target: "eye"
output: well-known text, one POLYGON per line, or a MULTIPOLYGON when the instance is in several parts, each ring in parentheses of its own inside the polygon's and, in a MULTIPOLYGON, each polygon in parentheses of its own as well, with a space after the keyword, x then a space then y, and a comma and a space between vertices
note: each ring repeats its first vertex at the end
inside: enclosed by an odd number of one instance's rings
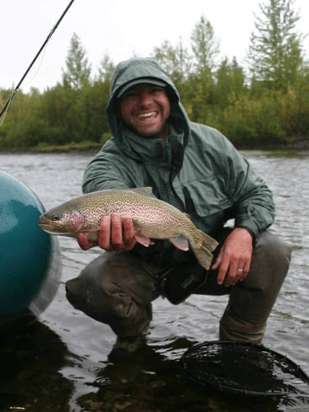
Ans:
POLYGON ((62 219, 63 215, 60 213, 54 213, 51 215, 51 219, 54 221, 59 221, 62 219))
POLYGON ((133 99, 137 97, 138 97, 138 92, 130 91, 126 93, 125 93, 123 97, 123 99, 133 99))
POLYGON ((162 88, 158 86, 157 87, 153 87, 151 90, 152 93, 154 94, 158 94, 163 92, 164 91, 163 88, 162 88))

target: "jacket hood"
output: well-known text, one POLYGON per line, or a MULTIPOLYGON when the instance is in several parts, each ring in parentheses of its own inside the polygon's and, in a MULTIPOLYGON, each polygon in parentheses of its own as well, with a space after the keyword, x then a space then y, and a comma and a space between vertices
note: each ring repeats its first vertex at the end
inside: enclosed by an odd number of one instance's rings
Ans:
MULTIPOLYGON (((189 135, 189 121, 180 100, 179 94, 173 82, 164 70, 153 60, 145 58, 143 59, 132 59, 118 64, 112 77, 111 83, 110 98, 106 109, 108 125, 116 144, 123 150, 127 150, 127 154, 133 157, 139 157, 135 150, 132 151, 131 138, 133 133, 128 131, 124 128, 121 120, 117 115, 117 100, 125 90, 134 85, 140 83, 161 84, 166 85, 166 91, 170 101, 171 109, 170 120, 176 132, 182 135, 182 144, 186 145, 189 135)), ((148 141, 158 139, 138 139, 148 141)))

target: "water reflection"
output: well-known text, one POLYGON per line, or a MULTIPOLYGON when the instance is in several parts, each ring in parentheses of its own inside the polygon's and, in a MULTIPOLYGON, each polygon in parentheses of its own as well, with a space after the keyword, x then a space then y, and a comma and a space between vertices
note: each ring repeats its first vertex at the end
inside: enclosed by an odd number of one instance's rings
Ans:
MULTIPOLYGON (((226 305, 227 297, 196 296, 177 306, 173 306, 165 300, 159 298, 154 304, 154 317, 146 345, 134 359, 112 364, 107 358, 116 338, 108 326, 98 323, 72 307, 65 298, 64 283, 69 279, 76 277, 86 264, 95 258, 100 251, 96 249, 85 252, 81 251, 73 239, 59 238, 63 261, 62 283, 53 302, 31 329, 19 332, 13 346, 7 341, 1 345, 0 374, 0 411, 10 411, 9 406, 22 406, 27 411, 115 411, 122 410, 126 412, 231 411, 262 412, 308 410, 302 399, 251 399, 198 389, 183 377, 178 361, 184 351, 194 343, 218 339, 218 322, 226 305)), ((277 209, 276 221, 271 230, 294 246, 291 268, 269 320, 264 345, 290 358, 308 373, 309 309, 308 264, 309 240, 309 187, 308 170, 309 152, 247 151, 243 153, 273 190, 277 209)), ((47 209, 81 194, 81 183, 83 172, 92 155, 44 154, 0 155, 1 169, 26 183, 37 195, 47 209)))
POLYGON ((67 406, 72 393, 73 387, 72 382, 64 378, 61 373, 61 369, 67 361, 68 353, 66 346, 56 334, 41 322, 36 321, 25 329, 20 329, 12 334, 6 334, 1 337, 0 352, 0 411, 23 410, 37 412, 41 412, 48 409, 53 405, 54 410, 65 411, 69 410, 67 406))

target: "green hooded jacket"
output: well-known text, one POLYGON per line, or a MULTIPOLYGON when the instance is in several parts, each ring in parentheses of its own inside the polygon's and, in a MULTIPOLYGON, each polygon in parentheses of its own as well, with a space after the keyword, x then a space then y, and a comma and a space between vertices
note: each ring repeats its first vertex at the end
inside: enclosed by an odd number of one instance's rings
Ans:
POLYGON ((116 68, 112 81, 110 98, 107 108, 108 123, 112 136, 88 165, 84 174, 83 185, 84 193, 107 189, 123 189, 150 186, 157 197, 175 206, 182 211, 190 214, 192 221, 204 232, 214 236, 220 232, 228 219, 235 219, 235 226, 243 227, 249 230, 255 239, 260 231, 266 230, 274 221, 274 205, 272 193, 262 179, 257 175, 248 162, 221 133, 214 129, 200 124, 190 122, 180 101, 178 91, 164 70, 155 61, 148 59, 133 59, 119 64, 116 68), (171 103, 171 121, 173 133, 166 142, 156 138, 143 138, 126 129, 116 114, 117 96, 122 88, 132 82, 146 83, 148 79, 163 81, 166 85, 166 91, 171 103))

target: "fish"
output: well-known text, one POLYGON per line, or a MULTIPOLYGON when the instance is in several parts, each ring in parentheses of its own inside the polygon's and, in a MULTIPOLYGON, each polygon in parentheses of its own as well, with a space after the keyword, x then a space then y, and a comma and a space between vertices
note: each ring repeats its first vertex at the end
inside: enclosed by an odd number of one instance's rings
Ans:
POLYGON ((38 222, 39 227, 49 234, 75 237, 82 232, 87 233, 89 240, 97 241, 99 226, 102 216, 110 216, 114 213, 118 213, 122 217, 132 217, 133 224, 136 241, 146 247, 151 246, 156 239, 166 239, 177 248, 183 251, 187 251, 191 248, 198 262, 208 271, 213 257, 212 252, 218 245, 217 241, 196 227, 187 214, 182 212, 170 204, 155 197, 150 187, 119 190, 103 190, 89 193, 72 199, 46 212, 39 217, 38 222))

